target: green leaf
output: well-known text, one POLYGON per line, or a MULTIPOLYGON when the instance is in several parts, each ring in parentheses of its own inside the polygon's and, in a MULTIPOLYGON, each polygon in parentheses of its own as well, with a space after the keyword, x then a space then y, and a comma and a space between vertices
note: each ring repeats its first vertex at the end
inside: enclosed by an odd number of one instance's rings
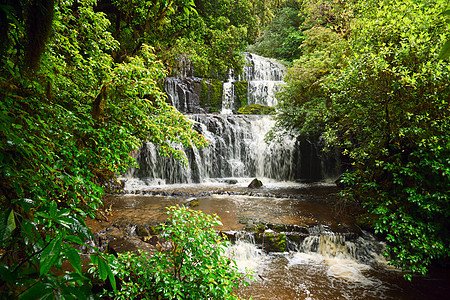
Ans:
POLYGON ((56 201, 52 201, 50 204, 50 208, 49 212, 51 217, 54 218, 56 215, 57 206, 56 201))
POLYGON ((8 217, 7 224, 7 229, 9 232, 10 235, 12 232, 16 227, 14 216, 14 210, 11 209, 11 211, 8 217))
POLYGON ((50 284, 38 282, 30 288, 28 289, 20 295, 18 299, 21 300, 26 300, 31 299, 29 300, 39 299, 48 294, 52 291, 50 284))
POLYGON ((112 271, 109 265, 106 265, 108 274, 108 277, 112 287, 113 287, 114 292, 116 292, 116 283, 114 275, 112 272, 112 271))
POLYGON ((12 232, 16 227, 14 217, 14 213, 12 209, 10 209, 1 213, 0 218, 0 239, 3 241, 10 237, 12 232))
POLYGON ((40 264, 41 262, 40 274, 41 276, 47 273, 49 270, 56 262, 60 256, 61 250, 62 237, 58 237, 58 238, 52 240, 48 246, 44 249, 41 255, 40 264))
POLYGON ((105 261, 100 257, 98 259, 98 267, 101 281, 102 280, 106 280, 107 276, 108 276, 108 268, 109 268, 105 261))
POLYGON ((72 247, 67 245, 65 253, 67 258, 75 270, 78 274, 81 274, 81 259, 79 254, 77 250, 72 247))
POLYGON ((450 40, 448 40, 443 46, 439 55, 440 60, 441 59, 445 59, 449 57, 450 55, 450 40))

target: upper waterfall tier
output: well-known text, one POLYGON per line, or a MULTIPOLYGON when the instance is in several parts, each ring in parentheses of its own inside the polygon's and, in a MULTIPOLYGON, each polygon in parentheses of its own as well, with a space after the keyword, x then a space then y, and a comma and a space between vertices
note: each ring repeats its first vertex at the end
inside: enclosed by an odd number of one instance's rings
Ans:
POLYGON ((167 77, 165 81, 165 90, 168 96, 168 101, 181 112, 186 114, 197 113, 215 113, 232 114, 237 112, 240 107, 252 104, 259 104, 273 106, 277 105, 276 93, 283 82, 285 69, 284 65, 273 59, 267 58, 250 53, 245 53, 246 64, 243 69, 243 73, 238 76, 234 76, 231 70, 227 75, 227 79, 223 81, 211 78, 201 78, 188 75, 193 73, 191 64, 184 63, 189 68, 189 72, 183 72, 179 71, 177 77, 167 77))
POLYGON ((263 57, 255 54, 249 53, 245 53, 247 63, 244 67, 244 80, 249 81, 283 81, 285 70, 285 66, 281 63, 274 59, 263 57))

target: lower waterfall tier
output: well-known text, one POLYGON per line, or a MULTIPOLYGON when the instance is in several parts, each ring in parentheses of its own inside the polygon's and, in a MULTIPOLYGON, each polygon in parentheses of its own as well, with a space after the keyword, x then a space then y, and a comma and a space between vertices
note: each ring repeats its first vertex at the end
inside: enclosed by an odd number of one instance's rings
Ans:
POLYGON ((281 181, 316 181, 324 179, 337 177, 340 173, 337 153, 320 153, 320 137, 309 141, 287 137, 283 137, 281 142, 274 142, 266 143, 264 139, 266 134, 272 127, 274 122, 270 116, 205 115, 188 115, 194 123, 194 128, 210 142, 208 147, 201 149, 183 149, 190 164, 186 168, 173 159, 159 156, 157 147, 150 143, 144 143, 136 157, 139 167, 131 169, 127 172, 126 177, 144 179, 149 182, 166 184, 179 183, 198 183, 207 181, 211 179, 253 177, 269 178, 281 181))

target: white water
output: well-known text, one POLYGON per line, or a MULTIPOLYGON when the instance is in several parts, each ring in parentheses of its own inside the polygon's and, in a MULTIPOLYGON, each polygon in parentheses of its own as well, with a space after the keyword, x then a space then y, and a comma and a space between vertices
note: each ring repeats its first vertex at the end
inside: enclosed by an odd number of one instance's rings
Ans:
MULTIPOLYGON (((213 181, 220 178, 239 178, 260 177, 271 178, 280 181, 295 181, 298 177, 298 169, 302 164, 302 154, 299 150, 300 146, 312 147, 307 141, 305 145, 285 135, 281 141, 266 143, 265 136, 268 131, 274 124, 274 120, 269 116, 261 116, 192 115, 188 117, 194 122, 197 129, 209 142, 209 146, 202 149, 184 149, 189 162, 188 169, 172 159, 164 158, 159 156, 157 147, 149 143, 145 143, 136 157, 141 168, 129 170, 125 177, 130 179, 137 178, 143 180, 162 184, 185 183, 199 183, 213 181)), ((320 158, 308 156, 303 159, 315 159, 319 169, 321 165, 320 158)), ((323 174, 321 178, 327 178, 328 174, 323 174)), ((311 164, 312 160, 306 163, 311 164)))
POLYGON ((236 101, 235 88, 233 82, 235 81, 232 75, 232 74, 231 70, 228 75, 228 79, 227 81, 223 83, 222 107, 221 114, 229 115, 233 114, 233 110, 235 99, 236 101))
POLYGON ((271 106, 276 106, 277 103, 276 94, 283 82, 285 66, 273 59, 267 58, 250 53, 246 53, 245 56, 247 64, 244 67, 244 72, 242 77, 234 78, 230 73, 227 80, 223 85, 224 96, 223 99, 222 114, 231 114, 236 100, 236 94, 233 83, 234 81, 244 79, 248 84, 248 90, 247 94, 248 104, 259 104, 271 106))
POLYGON ((251 282, 251 286, 240 290, 239 296, 246 297, 251 295, 256 299, 385 299, 393 291, 399 288, 394 284, 384 282, 381 278, 388 273, 399 276, 397 271, 386 267, 386 260, 381 256, 381 245, 366 233, 364 238, 360 237, 358 241, 352 242, 346 241, 342 236, 334 235, 328 235, 310 236, 305 239, 301 248, 297 251, 273 254, 265 254, 249 241, 239 240, 235 245, 231 246, 229 251, 233 253, 239 270, 252 270, 257 281, 251 282), (364 257, 363 261, 357 257, 356 252, 357 247, 366 247, 370 249, 380 249, 368 256, 364 257))

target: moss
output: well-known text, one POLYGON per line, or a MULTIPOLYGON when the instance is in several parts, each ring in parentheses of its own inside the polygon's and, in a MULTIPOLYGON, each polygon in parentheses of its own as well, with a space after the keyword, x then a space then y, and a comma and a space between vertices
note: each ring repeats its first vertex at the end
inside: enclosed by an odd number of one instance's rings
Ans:
POLYGON ((218 112, 221 110, 222 104, 223 85, 222 81, 213 79, 204 79, 201 83, 200 106, 210 112, 218 112))
POLYGON ((245 114, 262 115, 271 114, 275 112, 275 108, 269 106, 258 104, 251 104, 240 108, 238 111, 239 114, 245 114))
POLYGON ((264 233, 263 247, 266 252, 285 252, 286 250, 286 235, 283 233, 269 232, 264 233))
POLYGON ((289 239, 293 242, 297 244, 299 244, 301 240, 301 236, 299 235, 289 235, 289 239))
POLYGON ((236 100, 236 109, 238 110, 242 107, 247 106, 248 102, 248 82, 246 81, 235 81, 237 82, 233 82, 234 88, 235 86, 236 100))

